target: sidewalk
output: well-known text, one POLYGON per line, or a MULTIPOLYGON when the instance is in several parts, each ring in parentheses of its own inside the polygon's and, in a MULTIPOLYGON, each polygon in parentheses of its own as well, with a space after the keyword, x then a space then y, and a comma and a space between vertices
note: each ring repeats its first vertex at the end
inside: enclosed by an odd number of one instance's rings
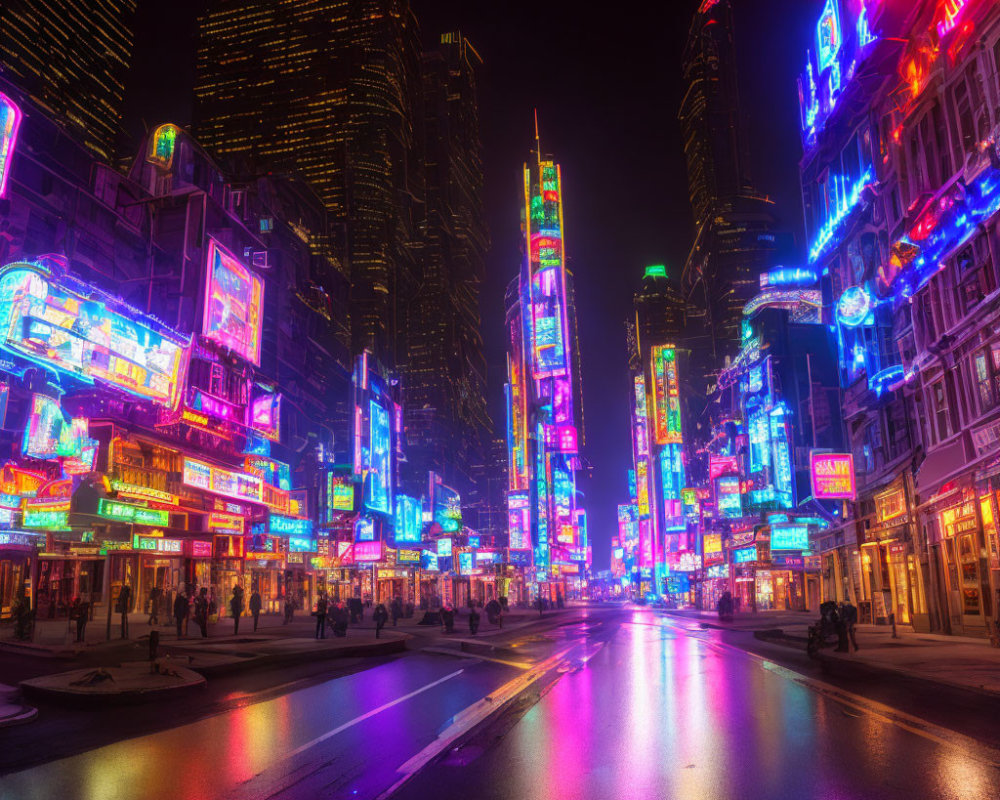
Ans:
MULTIPOLYGON (((866 672, 886 672, 968 690, 1000 695, 1000 648, 991 647, 987 639, 917 633, 907 626, 898 627, 898 638, 893 638, 890 626, 858 625, 856 631, 859 651, 850 653, 839 653, 828 647, 819 652, 825 669, 863 679, 866 672)), ((760 639, 804 650, 807 629, 815 620, 815 614, 808 612, 760 612, 756 614, 740 614, 730 623, 722 623, 714 612, 684 611, 667 611, 671 616, 694 620, 715 628, 752 632, 760 639)))

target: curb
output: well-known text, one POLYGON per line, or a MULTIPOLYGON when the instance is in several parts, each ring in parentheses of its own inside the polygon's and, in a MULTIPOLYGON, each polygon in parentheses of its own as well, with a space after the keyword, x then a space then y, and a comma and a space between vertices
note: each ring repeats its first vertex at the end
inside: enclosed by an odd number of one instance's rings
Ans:
POLYGON ((0 717, 0 728, 15 726, 33 721, 38 715, 37 708, 26 706, 22 706, 19 712, 0 717))
POLYGON ((65 707, 84 708, 135 705, 158 701, 173 699, 194 690, 204 689, 207 684, 203 676, 199 682, 188 682, 180 686, 152 689, 139 689, 110 693, 88 693, 68 691, 31 685, 27 682, 21 682, 20 687, 25 696, 51 702, 65 707))
MULTIPOLYGON (((315 661, 323 661, 355 657, 371 657, 383 655, 390 655, 407 651, 406 639, 395 639, 382 642, 365 644, 326 650, 268 654, 254 656, 235 662, 201 666, 191 665, 187 668, 207 678, 228 676, 265 667, 284 666, 315 661)), ((177 653, 178 660, 184 655, 177 653)))

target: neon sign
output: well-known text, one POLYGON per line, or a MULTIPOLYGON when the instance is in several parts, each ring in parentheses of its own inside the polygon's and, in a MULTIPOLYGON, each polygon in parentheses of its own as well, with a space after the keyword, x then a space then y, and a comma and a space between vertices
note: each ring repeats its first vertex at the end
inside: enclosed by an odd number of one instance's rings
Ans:
POLYGON ((387 514, 391 512, 390 505, 391 437, 389 412, 372 399, 369 406, 370 458, 369 470, 366 482, 368 490, 366 496, 365 505, 372 510, 387 514))
POLYGON ((150 536, 134 535, 132 541, 133 549, 141 551, 148 551, 173 554, 178 554, 183 552, 183 540, 166 538, 155 536, 150 536))
POLYGON ((830 200, 828 217, 817 232, 809 253, 810 263, 817 261, 834 238, 841 225, 854 210, 862 204, 862 192, 874 179, 873 167, 869 167, 854 183, 849 183, 849 178, 838 175, 831 175, 828 184, 832 193, 830 200))
POLYGON ((123 523, 165 527, 169 525, 169 511, 123 503, 101 498, 98 503, 97 515, 104 518, 123 523))
POLYGON ((778 524, 771 527, 771 550, 809 550, 809 534, 807 525, 797 524, 778 524))
POLYGON ((345 511, 349 512, 354 510, 354 485, 347 477, 337 476, 331 472, 328 476, 328 499, 329 507, 328 520, 332 520, 334 511, 345 511))
POLYGON ((834 453, 821 453, 811 452, 810 457, 810 470, 813 494, 816 499, 839 500, 854 500, 856 496, 856 486, 853 455, 849 453, 842 454, 834 453))
POLYGON ((150 139, 149 149, 147 155, 147 161, 166 170, 171 169, 176 139, 180 129, 175 125, 168 123, 156 128, 150 139))
POLYGON ((820 73, 832 65, 842 45, 842 37, 839 12, 839 0, 827 0, 826 4, 817 25, 817 56, 820 73))
MULTIPOLYGON (((146 322, 138 322, 125 315, 126 305, 90 286, 66 276, 57 284, 45 266, 22 262, 8 265, 0 271, 0 346, 16 354, 72 375, 87 382, 102 381, 116 388, 170 408, 176 408, 187 362, 188 346, 176 332, 155 332, 146 322)), ((139 317, 139 313, 129 309, 130 316, 139 317)))
POLYGON ((732 563, 739 564, 750 563, 757 560, 757 550, 756 546, 751 546, 738 549, 732 551, 732 563))
POLYGON ((263 282, 215 240, 210 238, 208 250, 206 293, 202 330, 204 337, 215 341, 255 365, 260 363, 263 288, 263 282))
POLYGON ((251 427, 262 434, 266 438, 271 441, 279 442, 281 394, 266 393, 254 399, 249 408, 249 422, 251 427))
POLYGON ((452 540, 450 537, 438 538, 436 545, 438 557, 449 557, 452 555, 453 547, 452 540))
POLYGON ((20 123, 22 115, 17 105, 6 95, 0 92, 0 199, 4 196, 10 171, 11 159, 15 150, 20 123))
POLYGON ((287 536, 310 537, 313 529, 313 525, 311 520, 270 513, 268 520, 268 526, 269 532, 276 535, 287 536))
POLYGON ((235 472, 218 467, 190 458, 184 458, 182 481, 186 485, 226 497, 260 503, 264 502, 263 481, 259 476, 235 472))
POLYGON ((360 542, 373 541, 375 537, 374 526, 374 521, 369 517, 359 517, 355 523, 354 528, 354 536, 356 542, 360 542))
POLYGON ((874 304, 871 296, 863 286, 852 286, 845 290, 839 299, 836 306, 837 318, 843 325, 853 328, 865 324, 871 324, 871 314, 874 304))
POLYGON ((675 348, 667 346, 654 346, 651 352, 653 372, 653 413, 655 437, 658 444, 674 443, 678 444, 682 442, 678 380, 675 348))
POLYGON ((722 476, 717 479, 717 509, 721 516, 733 518, 742 516, 742 503, 739 478, 735 476, 722 476))
POLYGON ((419 501, 406 495, 397 495, 395 499, 395 542, 413 543, 421 541, 422 525, 422 509, 419 501))

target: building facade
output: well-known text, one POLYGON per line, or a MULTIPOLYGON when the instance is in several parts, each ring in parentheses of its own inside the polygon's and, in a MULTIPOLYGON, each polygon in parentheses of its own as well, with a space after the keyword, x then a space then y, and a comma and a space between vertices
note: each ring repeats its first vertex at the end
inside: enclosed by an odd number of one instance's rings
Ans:
POLYGON ((0 77, 21 90, 43 111, 82 144, 89 154, 106 163, 113 161, 122 142, 122 113, 125 77, 131 65, 134 44, 133 27, 136 10, 136 0, 73 0, 56 4, 37 0, 7 0, 0 8, 0 77))
POLYGON ((508 474, 508 538, 513 560, 516 550, 523 561, 533 565, 532 577, 540 594, 549 594, 552 600, 576 587, 589 559, 585 512, 576 479, 581 466, 579 447, 579 398, 574 390, 579 384, 573 373, 578 362, 573 352, 575 324, 570 318, 573 309, 565 261, 561 175, 558 163, 542 157, 536 130, 536 147, 531 161, 524 167, 524 193, 522 210, 523 256, 520 274, 507 290, 508 380, 506 387, 509 465, 508 474))

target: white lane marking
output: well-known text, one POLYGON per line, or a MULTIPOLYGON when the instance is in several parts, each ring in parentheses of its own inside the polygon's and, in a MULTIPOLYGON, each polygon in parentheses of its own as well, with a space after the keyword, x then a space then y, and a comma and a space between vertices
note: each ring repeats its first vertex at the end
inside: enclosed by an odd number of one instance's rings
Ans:
MULTIPOLYGON (((776 663, 764 656, 728 643, 696 636, 692 637, 709 647, 720 651, 727 650, 742 654, 761 663, 761 667, 790 681, 798 683, 824 697, 847 707, 865 713, 936 743, 962 750, 965 754, 991 766, 1000 766, 1000 751, 956 731, 940 726, 877 701, 840 688, 776 663)), ((683 631, 684 627, 671 625, 668 621, 667 626, 683 631)))
POLYGON ((304 744, 287 754, 286 758, 292 758, 346 730, 384 711, 435 687, 463 673, 465 669, 460 669, 422 687, 367 712, 323 734, 304 744))
POLYGON ((495 690, 481 700, 453 716, 453 723, 440 733, 436 739, 398 768, 397 773, 400 777, 394 784, 377 796, 376 800, 385 800, 394 794, 426 765, 461 737, 495 712, 503 705, 540 677, 560 663, 570 651, 580 645, 576 643, 567 648, 495 690))

